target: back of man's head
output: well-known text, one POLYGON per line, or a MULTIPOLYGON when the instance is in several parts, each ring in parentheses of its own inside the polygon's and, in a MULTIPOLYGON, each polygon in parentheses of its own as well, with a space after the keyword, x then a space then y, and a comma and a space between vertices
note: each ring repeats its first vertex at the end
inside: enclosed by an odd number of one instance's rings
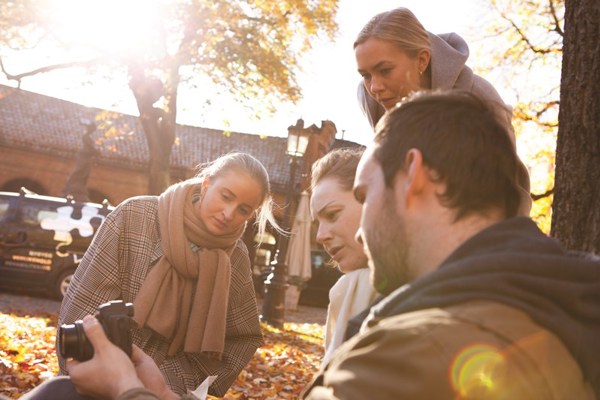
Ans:
POLYGON ((435 171, 437 179, 445 185, 445 192, 440 195, 440 201, 444 206, 455 210, 457 220, 469 214, 497 210, 502 211, 506 218, 516 216, 520 198, 517 180, 518 156, 505 129, 497 119, 491 106, 470 93, 461 91, 418 92, 387 113, 378 124, 376 130, 374 157, 381 165, 387 187, 393 185, 394 176, 402 168, 407 152, 411 149, 417 149, 422 153, 424 165, 435 171))

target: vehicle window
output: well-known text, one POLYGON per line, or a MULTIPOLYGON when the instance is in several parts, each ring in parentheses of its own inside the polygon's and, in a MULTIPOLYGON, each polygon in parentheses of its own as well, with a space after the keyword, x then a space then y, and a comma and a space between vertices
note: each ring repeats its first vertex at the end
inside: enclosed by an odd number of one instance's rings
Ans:
POLYGON ((48 205, 41 203, 25 203, 21 209, 21 215, 23 223, 32 226, 38 226, 40 223, 40 213, 47 218, 49 217, 55 219, 57 214, 56 207, 54 204, 48 205))

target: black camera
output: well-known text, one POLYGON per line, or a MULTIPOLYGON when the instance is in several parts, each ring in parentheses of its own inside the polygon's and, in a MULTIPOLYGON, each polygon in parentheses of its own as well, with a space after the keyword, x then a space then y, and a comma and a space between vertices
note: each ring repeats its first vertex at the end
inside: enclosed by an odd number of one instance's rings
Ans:
MULTIPOLYGON (((132 303, 125 303, 121 300, 115 300, 103 304, 98 307, 95 316, 98 320, 103 328, 106 335, 111 342, 120 348, 129 356, 131 356, 132 346, 130 334, 130 329, 134 312, 132 303)), ((93 357, 94 351, 92 346, 85 334, 83 328, 82 321, 80 320, 72 324, 62 324, 58 331, 58 341, 60 349, 60 353, 63 358, 73 358, 79 361, 86 361, 93 357)))

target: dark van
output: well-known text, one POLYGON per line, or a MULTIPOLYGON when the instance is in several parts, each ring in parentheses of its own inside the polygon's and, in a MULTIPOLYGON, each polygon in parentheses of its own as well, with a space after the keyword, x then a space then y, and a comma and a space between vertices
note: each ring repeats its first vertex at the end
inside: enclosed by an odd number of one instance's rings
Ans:
POLYGON ((61 300, 78 265, 98 228, 113 207, 104 204, 76 202, 70 199, 37 195, 22 188, 21 193, 7 192, 0 192, 0 286, 29 291, 46 291, 61 300))

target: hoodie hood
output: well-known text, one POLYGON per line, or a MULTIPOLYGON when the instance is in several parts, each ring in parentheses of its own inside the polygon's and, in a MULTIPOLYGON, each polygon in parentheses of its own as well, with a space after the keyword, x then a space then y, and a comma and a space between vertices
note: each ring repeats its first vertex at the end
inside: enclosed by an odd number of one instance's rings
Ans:
POLYGON ((437 89, 447 89, 457 88, 470 90, 473 85, 474 74, 470 68, 465 65, 469 55, 469 49, 465 40, 455 33, 448 33, 437 35, 429 33, 431 48, 431 87, 437 89))

